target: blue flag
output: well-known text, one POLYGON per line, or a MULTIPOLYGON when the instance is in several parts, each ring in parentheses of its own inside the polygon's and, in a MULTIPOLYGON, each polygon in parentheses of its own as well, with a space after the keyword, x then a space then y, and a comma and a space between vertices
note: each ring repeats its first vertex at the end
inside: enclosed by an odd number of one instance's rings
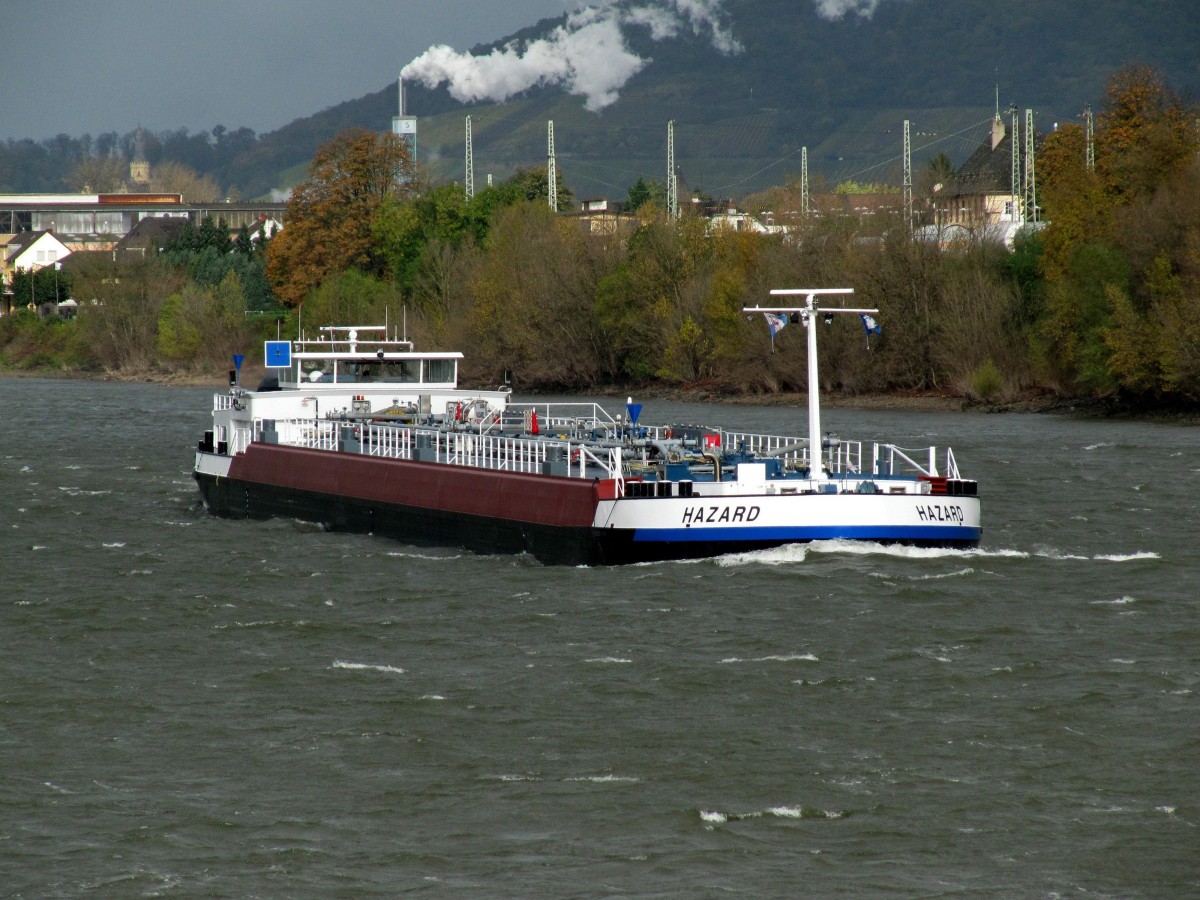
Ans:
POLYGON ((870 338, 873 334, 876 335, 880 334, 882 330, 881 326, 877 324, 876 320, 870 314, 860 314, 866 335, 867 343, 867 349, 870 350, 870 338))
POLYGON ((764 313, 764 317, 768 326, 771 342, 771 349, 773 354, 775 351, 775 337, 788 323, 788 318, 784 315, 773 313, 764 313))

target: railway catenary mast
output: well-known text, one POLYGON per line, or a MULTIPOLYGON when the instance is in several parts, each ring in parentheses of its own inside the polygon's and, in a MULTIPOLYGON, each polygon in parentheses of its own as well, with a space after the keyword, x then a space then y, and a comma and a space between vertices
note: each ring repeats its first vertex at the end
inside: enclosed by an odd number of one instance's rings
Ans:
POLYGON ((667 161, 668 172, 667 177, 667 212, 668 218, 674 220, 679 218, 678 186, 675 165, 674 120, 670 120, 668 124, 667 161))
POLYGON ((1035 162, 1035 143, 1034 114, 1032 109, 1025 109, 1025 156, 1024 185, 1026 217, 1028 221, 1035 222, 1039 221, 1036 193, 1035 162))
POLYGON ((465 158, 464 191, 465 199, 469 202, 474 196, 473 150, 472 135, 472 123, 471 116, 467 115, 465 119, 465 158))
POLYGON ((548 201, 550 209, 554 212, 558 212, 557 201, 557 178, 554 139, 554 125, 553 120, 548 120, 548 165, 547 169, 548 185, 548 201))
POLYGON ((903 211, 906 227, 911 235, 913 228, 913 203, 912 194, 913 186, 911 160, 910 121, 904 119, 903 134, 903 211))

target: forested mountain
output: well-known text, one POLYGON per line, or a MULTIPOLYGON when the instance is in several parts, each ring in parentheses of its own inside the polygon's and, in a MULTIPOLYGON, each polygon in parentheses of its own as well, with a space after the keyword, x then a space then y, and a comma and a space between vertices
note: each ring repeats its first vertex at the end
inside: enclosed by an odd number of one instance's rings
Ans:
MULTIPOLYGON (((675 120, 675 157, 685 184, 714 196, 741 196, 799 173, 801 146, 808 148, 810 176, 816 181, 899 181, 902 122, 910 119, 914 160, 945 151, 958 163, 975 148, 994 109, 998 84, 1000 107, 1033 108, 1041 131, 1077 119, 1085 104, 1098 105, 1110 74, 1133 61, 1153 66, 1182 94, 1200 94, 1200 19, 1191 0, 999 0, 820 0, 730 0, 721 20, 740 52, 719 52, 711 34, 684 28, 673 38, 654 40, 650 28, 625 25, 626 48, 646 62, 619 90, 616 101, 593 112, 561 86, 538 86, 502 103, 458 103, 447 87, 409 86, 407 111, 419 117, 418 156, 437 179, 462 179, 465 113, 472 114, 476 180, 546 162, 546 119, 554 119, 558 170, 578 195, 620 197, 638 176, 666 177, 666 122, 675 120), (818 12, 845 6, 852 11, 831 19, 818 12)), ((177 132, 149 136, 148 159, 182 161, 244 197, 258 197, 296 182, 318 146, 349 125, 386 131, 397 108, 395 83, 260 136, 245 128, 216 134, 177 132)), ((63 190, 63 180, 85 155, 113 145, 127 150, 132 136, 107 135, 95 139, 61 136, 51 141, 10 141, 0 147, 0 191, 63 190)), ((569 26, 567 18, 549 20, 472 52, 480 56, 515 42, 518 48, 569 26)))

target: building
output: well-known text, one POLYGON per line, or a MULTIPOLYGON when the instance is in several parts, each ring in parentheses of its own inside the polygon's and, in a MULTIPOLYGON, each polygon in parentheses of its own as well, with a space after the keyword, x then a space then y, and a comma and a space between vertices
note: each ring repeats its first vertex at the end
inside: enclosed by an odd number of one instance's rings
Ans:
POLYGON ((16 194, 0 195, 0 240, 24 232, 51 231, 72 250, 110 250, 142 220, 157 217, 187 219, 197 228, 207 218, 222 220, 234 233, 244 226, 254 228, 263 220, 285 221, 286 204, 281 202, 236 202, 186 203, 179 194, 161 193, 113 193, 109 194, 16 194))
MULTIPOLYGON (((108 194, 0 194, 0 291, 9 292, 12 271, 60 262, 72 254, 116 253, 124 257, 160 249, 189 222, 197 229, 207 217, 216 222, 223 220, 234 236, 243 226, 249 230, 252 241, 275 235, 285 222, 286 204, 281 202, 244 202, 186 203, 178 193, 114 193, 108 194)), ((0 293, 0 315, 7 315, 14 304, 10 293, 0 293)))
POLYGON ((577 217, 585 234, 596 235, 618 235, 625 238, 635 230, 639 223, 636 215, 625 211, 625 205, 618 201, 609 201, 603 197, 582 199, 577 217))
POLYGON ((918 238, 936 242, 943 247, 974 240, 996 240, 1011 248, 1015 237, 1024 229, 1037 228, 1042 224, 1027 221, 1023 198, 1020 193, 1023 168, 1019 135, 1010 135, 998 112, 993 120, 990 135, 945 184, 935 186, 931 202, 932 223, 918 230, 918 238))
POLYGON ((143 129, 139 126, 136 132, 134 154, 130 164, 129 186, 131 191, 136 190, 148 190, 151 182, 151 172, 150 165, 145 156, 143 129))
POLYGON ((719 229, 726 229, 739 232, 750 232, 764 235, 785 233, 787 229, 782 225, 775 224, 773 215, 769 216, 765 222, 750 214, 740 211, 733 207, 729 207, 710 216, 708 226, 710 233, 719 229))
POLYGON ((11 236, 4 242, 0 264, 0 283, 3 287, 0 297, 0 316, 8 315, 21 300, 12 295, 10 287, 13 273, 19 270, 35 272, 47 267, 58 267, 71 253, 70 249, 50 231, 37 231, 11 236))

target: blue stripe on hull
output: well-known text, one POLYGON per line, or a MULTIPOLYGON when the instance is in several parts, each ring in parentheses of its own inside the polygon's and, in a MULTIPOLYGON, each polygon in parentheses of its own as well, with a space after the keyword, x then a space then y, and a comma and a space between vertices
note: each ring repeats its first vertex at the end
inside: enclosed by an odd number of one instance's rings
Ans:
POLYGON ((936 541, 977 543, 981 537, 981 529, 967 526, 787 526, 781 527, 683 528, 659 529, 637 529, 632 540, 641 543, 674 542, 683 543, 694 542, 717 543, 726 541, 732 544, 761 541, 787 543, 819 540, 846 539, 889 542, 936 541))

